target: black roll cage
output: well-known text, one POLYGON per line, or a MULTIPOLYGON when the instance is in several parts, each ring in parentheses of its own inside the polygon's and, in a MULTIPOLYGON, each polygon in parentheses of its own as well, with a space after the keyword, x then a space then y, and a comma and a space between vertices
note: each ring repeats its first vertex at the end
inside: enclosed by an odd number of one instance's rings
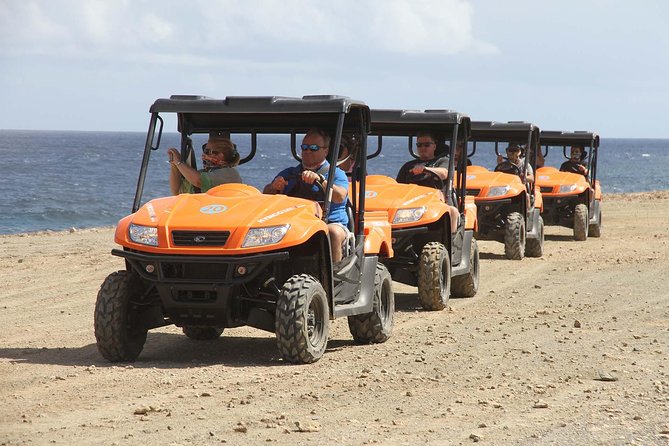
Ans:
POLYGON ((567 148, 576 145, 581 146, 588 151, 586 167, 588 171, 587 179, 592 188, 594 189, 597 175, 597 163, 600 138, 597 133, 588 131, 576 131, 572 132, 560 131, 540 131, 540 143, 543 148, 542 155, 547 156, 549 147, 562 147, 563 156, 566 160, 570 158, 567 154, 567 148))
MULTIPOLYGON (((295 152, 296 134, 304 133, 311 128, 320 128, 332 135, 328 158, 337 161, 342 132, 354 132, 359 135, 360 155, 354 173, 353 192, 350 197, 354 213, 354 225, 356 236, 364 233, 364 214, 365 182, 362 173, 366 171, 366 138, 370 128, 370 112, 366 103, 341 96, 329 95, 313 95, 300 98, 275 96, 229 96, 223 99, 214 99, 206 96, 184 95, 173 95, 169 98, 157 99, 150 108, 151 116, 132 211, 136 212, 140 207, 151 152, 159 150, 164 123, 160 114, 173 113, 177 115, 177 129, 181 136, 181 157, 196 168, 191 134, 207 134, 212 131, 251 135, 251 152, 240 160, 240 165, 249 162, 257 153, 257 134, 289 134, 291 138, 291 152, 295 152)), ((328 182, 325 193, 324 216, 328 216, 331 203, 333 182, 328 182)), ((334 178, 336 162, 330 162, 329 178, 334 178)))
MULTIPOLYGON (((467 155, 469 157, 474 155, 476 151, 477 142, 491 142, 495 144, 495 154, 500 156, 499 147, 500 142, 513 143, 518 143, 524 145, 526 152, 524 157, 525 171, 529 165, 536 174, 536 163, 538 150, 540 150, 540 131, 539 127, 531 123, 520 121, 510 121, 506 123, 493 121, 471 121, 472 132, 471 139, 473 141, 472 152, 467 155), (532 156, 528 156, 527 151, 531 152, 532 156)), ((529 195, 533 198, 535 194, 535 188, 526 183, 526 188, 529 195)))
POLYGON ((371 129, 370 136, 377 136, 378 146, 375 152, 367 155, 367 159, 375 158, 381 153, 383 146, 383 136, 390 136, 407 137, 407 146, 409 154, 414 158, 420 158, 413 150, 413 139, 420 132, 427 132, 433 135, 438 140, 436 154, 442 156, 448 156, 449 160, 448 175, 449 179, 445 181, 446 185, 445 196, 450 197, 453 190, 453 184, 455 184, 458 198, 457 206, 460 212, 464 212, 466 189, 466 174, 458 175, 458 181, 453 181, 455 173, 455 151, 458 143, 462 143, 464 147, 462 156, 457 167, 457 172, 466 172, 467 160, 466 154, 471 131, 470 118, 463 114, 449 110, 430 110, 372 109, 371 114, 371 129))

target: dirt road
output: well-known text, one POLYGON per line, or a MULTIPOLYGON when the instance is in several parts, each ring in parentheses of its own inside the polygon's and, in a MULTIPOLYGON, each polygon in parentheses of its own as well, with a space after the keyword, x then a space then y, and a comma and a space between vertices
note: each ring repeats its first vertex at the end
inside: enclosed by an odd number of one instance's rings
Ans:
POLYGON ((481 288, 476 298, 451 300, 448 311, 422 312, 413 288, 395 286, 397 308, 393 338, 383 345, 359 346, 353 343, 345 320, 334 320, 327 352, 319 363, 303 366, 286 365, 279 359, 273 336, 254 329, 230 329, 216 342, 189 341, 175 326, 151 332, 140 359, 132 365, 113 365, 100 358, 95 345, 92 316, 97 290, 107 274, 122 267, 122 260, 111 256, 112 228, 0 237, 0 435, 0 444, 279 444, 549 444, 669 444, 669 192, 605 197, 603 237, 575 243, 566 228, 548 227, 544 257, 516 262, 503 259, 503 245, 481 241, 481 288))

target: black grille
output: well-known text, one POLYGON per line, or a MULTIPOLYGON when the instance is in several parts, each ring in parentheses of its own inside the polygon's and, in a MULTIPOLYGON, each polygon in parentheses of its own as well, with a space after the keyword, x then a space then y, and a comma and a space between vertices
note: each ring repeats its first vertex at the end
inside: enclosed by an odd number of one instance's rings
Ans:
POLYGON ((230 231, 173 231, 172 236, 173 242, 175 246, 224 246, 230 234, 230 231))
POLYGON ((480 189, 466 189, 466 195, 471 196, 478 196, 480 192, 480 189))
POLYGON ((553 187, 551 186, 546 186, 544 187, 540 187, 540 192, 543 193, 552 193, 553 191, 553 187))

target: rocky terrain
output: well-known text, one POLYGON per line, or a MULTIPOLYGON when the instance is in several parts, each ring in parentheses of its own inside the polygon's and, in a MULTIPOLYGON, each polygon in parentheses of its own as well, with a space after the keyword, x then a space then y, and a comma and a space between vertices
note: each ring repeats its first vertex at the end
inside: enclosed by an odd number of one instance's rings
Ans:
POLYGON ((108 254, 114 246, 112 228, 0 236, 0 444, 166 444, 300 445, 343 444, 510 444, 667 445, 669 434, 669 192, 605 196, 603 237, 575 243, 568 228, 547 227, 544 258, 506 261, 501 243, 481 242, 481 283, 476 298, 450 300, 448 309, 439 313, 421 311, 413 288, 396 284, 396 311, 393 337, 383 345, 355 346, 345 320, 334 320, 326 355, 315 365, 296 366, 281 362, 272 334, 248 328, 228 329, 218 341, 198 342, 186 338, 176 326, 152 331, 138 362, 113 366, 97 353, 93 331, 93 310, 98 287, 109 272, 123 268, 122 260, 108 254))

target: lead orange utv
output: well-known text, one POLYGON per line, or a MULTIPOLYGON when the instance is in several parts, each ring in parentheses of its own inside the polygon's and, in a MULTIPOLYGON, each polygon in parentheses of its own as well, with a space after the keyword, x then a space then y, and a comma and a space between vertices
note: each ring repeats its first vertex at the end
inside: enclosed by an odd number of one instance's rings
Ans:
MULTIPOLYGON (((349 198, 350 236, 344 249, 344 260, 334 265, 330 256, 330 241, 324 215, 328 215, 331 196, 330 183, 317 201, 283 195, 266 195, 246 184, 224 184, 201 193, 165 197, 143 202, 143 190, 150 158, 159 148, 165 114, 175 115, 181 139, 182 159, 191 159, 192 135, 222 132, 251 140, 250 152, 241 163, 252 162, 258 148, 258 136, 289 135, 293 151, 297 135, 312 127, 320 127, 332 135, 331 159, 337 159, 342 132, 353 133, 362 142, 359 163, 364 172, 367 136, 370 124, 370 109, 362 102, 336 96, 274 97, 228 97, 221 100, 198 96, 174 96, 154 101, 132 213, 119 221, 114 240, 122 247, 111 252, 125 260, 125 268, 108 276, 98 293, 94 322, 98 351, 109 361, 134 361, 141 352, 150 329, 175 324, 192 340, 214 340, 227 328, 247 325, 275 333, 280 356, 290 363, 311 363, 319 360, 327 346, 330 319, 346 316, 353 339, 360 343, 384 342, 392 335, 394 300, 391 276, 378 257, 392 257, 391 229, 386 212, 364 212, 366 177, 358 177, 349 198)), ((330 166, 329 178, 334 178, 334 161, 330 166)), ((287 150, 275 145, 263 150, 287 150)))
POLYGON ((539 148, 540 129, 531 123, 519 122, 502 123, 498 122, 472 121, 471 139, 474 143, 469 157, 473 156, 479 147, 479 162, 486 156, 488 162, 496 165, 492 171, 480 165, 467 166, 467 194, 475 197, 478 214, 478 230, 475 237, 480 240, 493 240, 503 243, 506 257, 513 260, 521 260, 524 256, 533 257, 542 257, 544 248, 544 223, 540 214, 543 207, 542 195, 536 183, 530 182, 525 174, 530 169, 535 173, 537 155, 539 148), (525 148, 521 169, 504 159, 499 165, 496 160, 509 144, 519 144, 525 148))
POLYGON ((441 310, 445 308, 450 297, 472 297, 477 293, 479 282, 479 255, 477 242, 473 235, 477 227, 476 206, 472 198, 466 199, 466 176, 460 176, 458 182, 453 181, 456 171, 464 171, 467 162, 464 156, 456 163, 455 150, 458 143, 466 146, 470 133, 470 118, 457 112, 438 110, 417 111, 409 110, 372 110, 371 135, 377 137, 377 149, 369 158, 377 157, 382 152, 384 137, 400 137, 406 139, 409 155, 414 159, 419 159, 413 148, 413 140, 420 131, 427 131, 437 139, 436 157, 448 157, 448 177, 443 179, 432 172, 425 170, 422 174, 410 176, 408 184, 398 183, 395 179, 380 175, 371 175, 367 177, 366 209, 387 211, 391 223, 394 257, 383 259, 395 281, 418 287, 418 296, 422 307, 427 310, 441 310))
POLYGON ((542 166, 537 172, 537 182, 543 196, 544 206, 542 215, 546 225, 556 225, 573 228, 573 238, 578 241, 586 240, 588 236, 600 238, 602 225, 602 211, 601 207, 602 195, 600 183, 597 177, 597 163, 599 143, 599 134, 583 131, 572 132, 552 131, 541 131, 542 158, 555 166, 542 166), (581 157, 575 162, 570 161, 570 148, 575 146, 582 148, 581 157))

